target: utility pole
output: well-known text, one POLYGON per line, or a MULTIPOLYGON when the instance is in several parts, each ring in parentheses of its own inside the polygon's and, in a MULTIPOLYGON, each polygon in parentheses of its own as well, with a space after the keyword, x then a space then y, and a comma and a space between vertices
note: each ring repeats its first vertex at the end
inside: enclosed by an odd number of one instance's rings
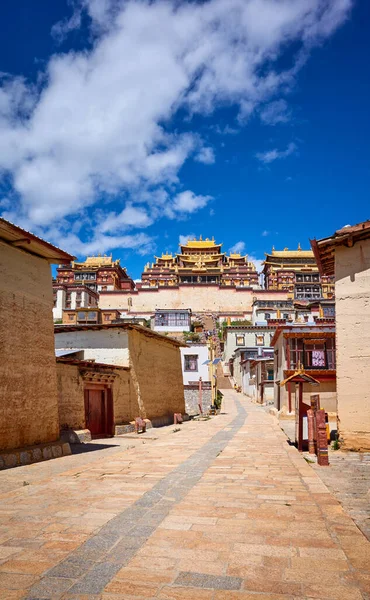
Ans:
POLYGON ((211 383, 212 406, 216 406, 215 405, 217 394, 217 383, 215 375, 214 363, 215 355, 215 346, 214 341, 211 335, 208 342, 209 356, 210 361, 209 364, 209 371, 211 383))

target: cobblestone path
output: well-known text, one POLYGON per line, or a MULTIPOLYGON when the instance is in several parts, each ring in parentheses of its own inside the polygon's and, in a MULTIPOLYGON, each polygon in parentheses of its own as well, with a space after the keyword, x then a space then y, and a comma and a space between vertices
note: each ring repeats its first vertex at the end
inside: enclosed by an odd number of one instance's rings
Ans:
POLYGON ((65 470, 43 478, 45 464, 32 465, 34 476, 31 484, 0 495, 0 598, 6 600, 30 599, 97 600, 189 599, 198 600, 263 600, 309 598, 353 600, 370 598, 370 544, 316 474, 295 449, 287 444, 286 437, 270 416, 231 390, 226 390, 224 413, 210 421, 185 423, 179 433, 168 427, 158 432, 158 438, 127 450, 120 449, 95 460, 84 461, 84 456, 61 458, 53 463, 64 461, 65 470))

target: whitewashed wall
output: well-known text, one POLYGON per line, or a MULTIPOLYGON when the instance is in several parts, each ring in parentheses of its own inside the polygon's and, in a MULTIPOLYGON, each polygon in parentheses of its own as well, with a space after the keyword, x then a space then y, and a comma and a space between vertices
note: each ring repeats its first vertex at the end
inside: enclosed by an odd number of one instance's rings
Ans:
POLYGON ((121 366, 129 366, 128 334, 127 331, 116 328, 114 329, 88 330, 84 330, 56 333, 55 336, 55 347, 58 349, 64 348, 73 349, 84 349, 84 360, 95 359, 96 362, 121 366))
POLYGON ((181 358, 183 378, 184 385, 186 385, 191 381, 198 381, 201 376, 203 381, 210 381, 208 365, 201 364, 208 360, 208 349, 207 345, 200 344, 198 345, 193 345, 186 348, 180 348, 181 354, 181 358), (184 371, 184 365, 185 361, 184 358, 185 355, 198 355, 198 371, 184 371))

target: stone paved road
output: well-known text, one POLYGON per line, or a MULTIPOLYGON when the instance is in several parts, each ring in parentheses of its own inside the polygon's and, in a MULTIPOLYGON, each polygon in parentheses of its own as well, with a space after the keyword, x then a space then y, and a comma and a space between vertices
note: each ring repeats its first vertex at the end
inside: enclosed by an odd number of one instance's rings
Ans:
POLYGON ((268 414, 231 390, 225 392, 225 414, 206 422, 186 422, 179 433, 169 429, 159 431, 157 440, 148 440, 128 450, 120 449, 85 463, 82 457, 94 454, 79 455, 78 466, 72 462, 77 457, 64 457, 53 463, 64 461, 65 469, 46 478, 40 463, 40 477, 34 476, 32 484, 0 494, 0 598, 6 600, 30 599, 97 600, 139 600, 156 598, 160 600, 268 600, 310 598, 352 600, 370 597, 370 544, 313 470, 286 440, 286 436, 268 414))

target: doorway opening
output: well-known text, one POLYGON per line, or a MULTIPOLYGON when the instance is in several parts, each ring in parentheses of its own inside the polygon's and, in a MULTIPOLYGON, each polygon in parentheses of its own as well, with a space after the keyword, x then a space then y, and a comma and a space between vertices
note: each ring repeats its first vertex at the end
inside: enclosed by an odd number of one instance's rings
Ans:
POLYGON ((85 408, 85 418, 86 428, 90 430, 93 439, 105 437, 111 437, 114 435, 113 428, 114 419, 113 418, 113 400, 111 388, 103 384, 85 384, 84 394, 85 408))

